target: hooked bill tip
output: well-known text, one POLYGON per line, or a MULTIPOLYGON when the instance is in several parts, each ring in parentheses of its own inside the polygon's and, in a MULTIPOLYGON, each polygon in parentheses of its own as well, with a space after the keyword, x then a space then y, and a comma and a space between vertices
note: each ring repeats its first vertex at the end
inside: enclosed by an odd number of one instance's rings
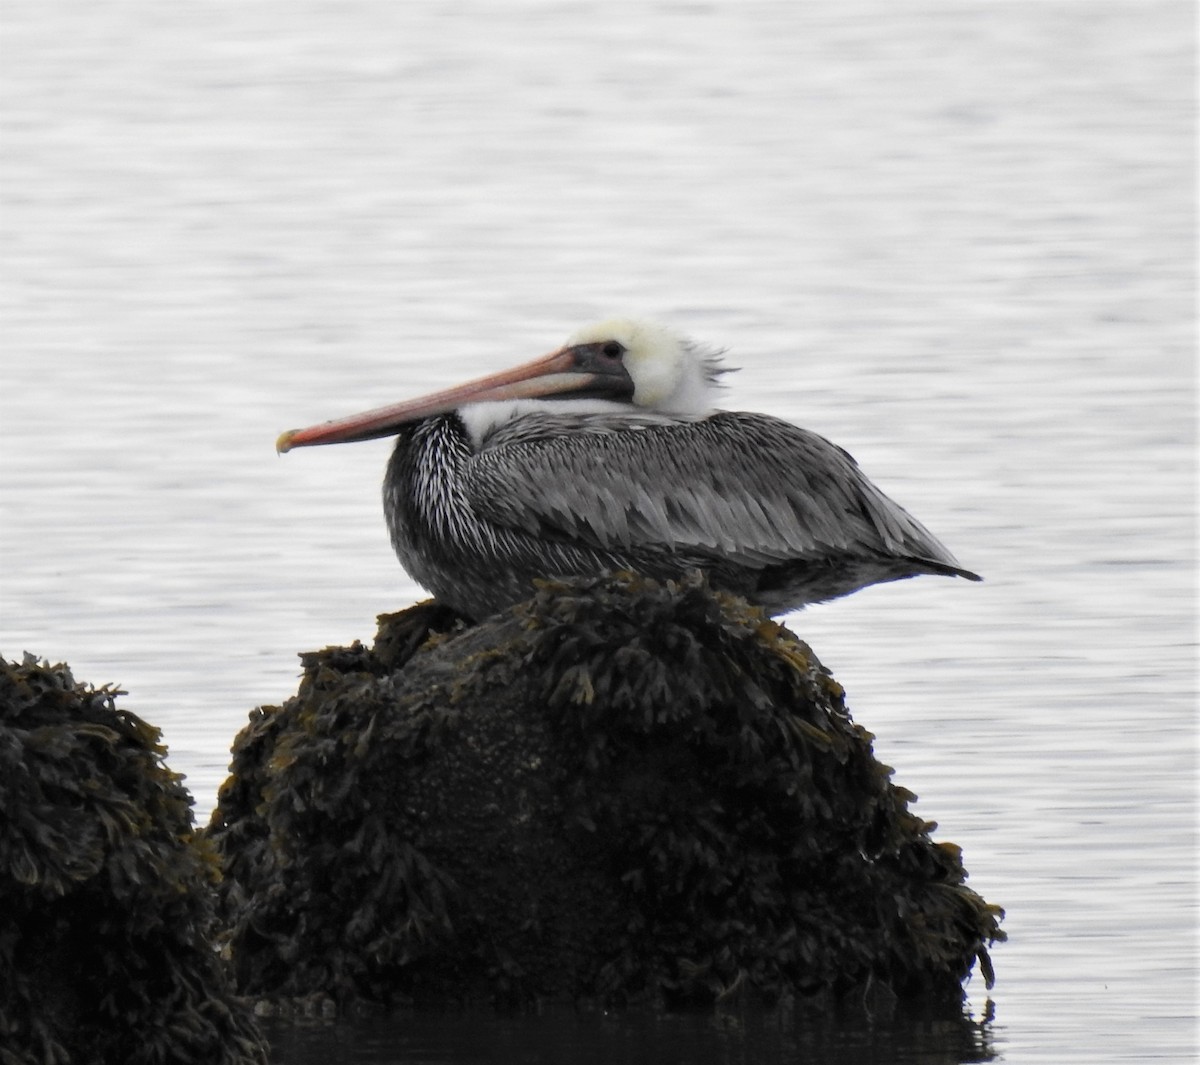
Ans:
POLYGON ((278 454, 283 454, 288 452, 291 448, 293 439, 297 434, 297 430, 289 430, 284 432, 277 438, 275 446, 278 454))

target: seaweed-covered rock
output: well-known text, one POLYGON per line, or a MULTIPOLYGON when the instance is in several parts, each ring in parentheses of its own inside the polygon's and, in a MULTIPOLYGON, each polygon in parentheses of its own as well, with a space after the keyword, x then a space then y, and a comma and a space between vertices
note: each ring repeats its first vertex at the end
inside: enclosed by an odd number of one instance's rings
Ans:
POLYGON ((246 1004, 235 998, 227 970, 214 950, 216 864, 210 849, 192 841, 191 801, 178 776, 165 767, 157 730, 113 704, 118 691, 79 686, 65 666, 41 663, 27 654, 22 664, 0 660, 0 1012, 0 1063, 120 1062, 124 1063, 197 1062, 238 1065, 265 1061, 266 1050, 246 1004))
POLYGON ((592 998, 606 1002, 709 1003, 737 990, 758 998, 827 1004, 872 991, 960 1005, 963 983, 977 958, 991 986, 986 945, 1001 938, 999 911, 967 887, 958 847, 930 839, 934 825, 912 814, 907 793, 872 755, 871 735, 850 719, 839 687, 805 644, 741 600, 711 591, 698 577, 677 583, 617 578, 544 584, 532 601, 474 627, 433 603, 382 618, 377 643, 305 655, 302 687, 283 707, 257 709, 235 744, 233 767, 208 830, 225 870, 221 890, 238 984, 248 994, 279 999, 329 996, 339 1004, 592 998))

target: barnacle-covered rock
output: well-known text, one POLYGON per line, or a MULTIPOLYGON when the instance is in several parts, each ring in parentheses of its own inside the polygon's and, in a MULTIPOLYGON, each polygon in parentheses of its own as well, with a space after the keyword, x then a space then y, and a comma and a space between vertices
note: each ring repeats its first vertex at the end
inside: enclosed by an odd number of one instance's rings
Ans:
POLYGON ((165 768, 158 730, 114 705, 118 691, 79 686, 65 666, 43 663, 28 655, 21 664, 0 660, 0 1002, 0 1063, 120 1062, 125 1063, 194 1062, 240 1065, 265 1061, 266 1050, 246 1004, 234 997, 228 972, 214 950, 216 864, 210 848, 192 841, 191 801, 178 776, 165 768))
POLYGON ((281 707, 257 709, 235 744, 233 767, 207 833, 222 857, 223 901, 240 988, 255 996, 383 1005, 420 1001, 576 999, 680 1005, 712 1002, 733 993, 819 1004, 900 996, 961 1005, 963 982, 977 959, 990 985, 987 945, 1001 938, 1000 912, 967 887, 958 847, 931 839, 934 826, 910 812, 911 796, 872 755, 871 735, 850 719, 839 686, 804 643, 741 600, 711 591, 700 579, 663 583, 628 577, 544 584, 532 601, 474 627, 433 603, 383 618, 373 650, 357 644, 302 656, 306 671, 298 694, 281 707))

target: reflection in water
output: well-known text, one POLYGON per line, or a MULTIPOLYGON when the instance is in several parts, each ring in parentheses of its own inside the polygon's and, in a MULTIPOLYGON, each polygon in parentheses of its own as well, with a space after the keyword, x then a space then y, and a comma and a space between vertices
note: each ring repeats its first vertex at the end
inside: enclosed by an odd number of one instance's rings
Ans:
POLYGON ((272 1061, 288 1065, 328 1065, 332 1062, 383 1065, 466 1065, 529 1063, 684 1065, 765 1065, 819 1061, 822 1065, 951 1064, 996 1060, 989 1021, 958 1012, 937 1016, 904 1014, 886 1020, 797 1017, 786 1011, 725 1010, 699 1014, 655 1014, 638 1010, 598 1012, 551 1008, 534 1015, 506 1015, 484 1010, 417 1012, 351 1024, 297 1025, 274 1020, 266 1028, 272 1047, 272 1061))

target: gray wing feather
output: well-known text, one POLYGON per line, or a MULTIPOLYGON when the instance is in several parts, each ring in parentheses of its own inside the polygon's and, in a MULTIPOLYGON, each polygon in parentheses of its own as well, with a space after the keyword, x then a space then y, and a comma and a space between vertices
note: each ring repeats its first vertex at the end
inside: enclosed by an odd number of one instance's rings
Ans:
POLYGON ((537 534, 579 541, 610 551, 653 545, 683 553, 715 557, 757 568, 789 561, 822 558, 834 553, 905 556, 957 566, 949 552, 919 523, 866 479, 851 456, 820 436, 766 415, 721 412, 698 421, 648 415, 632 419, 607 415, 525 417, 494 433, 468 465, 466 490, 474 508, 491 521, 537 534))

